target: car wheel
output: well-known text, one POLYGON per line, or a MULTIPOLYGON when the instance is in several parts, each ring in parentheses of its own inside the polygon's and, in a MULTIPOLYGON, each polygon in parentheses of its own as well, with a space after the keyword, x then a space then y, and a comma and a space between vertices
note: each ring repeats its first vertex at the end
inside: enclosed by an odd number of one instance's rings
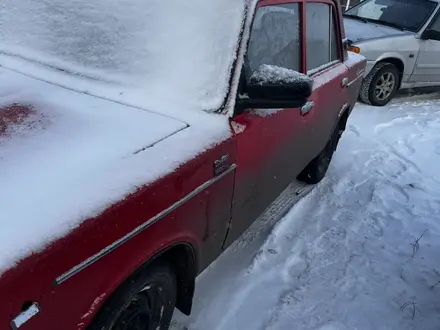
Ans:
POLYGON ((340 138, 343 132, 338 125, 325 147, 303 170, 298 176, 297 179, 308 184, 316 184, 320 182, 325 176, 327 172, 332 158, 338 144, 340 138))
POLYGON ((364 80, 361 87, 359 97, 362 102, 374 106, 383 106, 389 103, 394 96, 399 86, 401 73, 394 64, 383 62, 377 64, 370 72, 364 80))
POLYGON ((166 264, 160 264, 144 271, 136 273, 122 285, 116 291, 104 305, 92 323, 88 328, 90 330, 168 330, 172 317, 176 300, 177 289, 176 278, 170 266, 166 264))

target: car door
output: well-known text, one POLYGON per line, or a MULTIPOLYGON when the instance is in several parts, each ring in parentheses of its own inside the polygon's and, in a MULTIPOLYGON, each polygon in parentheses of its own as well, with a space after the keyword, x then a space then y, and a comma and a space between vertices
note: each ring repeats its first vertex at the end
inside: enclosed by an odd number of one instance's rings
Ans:
MULTIPOLYGON (((303 113, 299 107, 291 109, 273 109, 269 110, 247 109, 233 117, 231 123, 236 135, 237 147, 237 164, 232 215, 229 231, 224 247, 233 242, 276 198, 296 177, 299 173, 311 159, 308 142, 304 137, 305 131, 310 113, 303 113)), ((286 1, 282 3, 278 0, 266 0, 260 2, 256 8, 243 73, 247 78, 261 65, 265 64, 274 65, 303 72, 302 22, 300 6, 299 1, 286 1)))
POLYGON ((426 30, 430 30, 434 31, 432 38, 427 40, 419 39, 419 52, 414 70, 410 80, 414 82, 429 83, 440 83, 440 10, 434 18, 426 30))
POLYGON ((306 129, 309 143, 309 148, 314 155, 318 154, 325 146, 337 123, 337 120, 348 107, 349 101, 349 96, 347 88, 349 80, 348 73, 348 69, 343 63, 342 35, 339 26, 339 17, 337 9, 333 1, 323 0, 310 0, 306 2, 306 60, 307 74, 313 78, 314 82, 314 87, 312 97, 309 102, 315 110, 308 119, 307 125, 306 129))

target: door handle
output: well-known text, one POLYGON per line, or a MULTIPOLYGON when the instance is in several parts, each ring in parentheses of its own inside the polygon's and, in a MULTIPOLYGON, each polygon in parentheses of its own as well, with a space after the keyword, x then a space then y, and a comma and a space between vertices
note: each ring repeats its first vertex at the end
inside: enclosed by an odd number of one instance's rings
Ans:
POLYGON ((346 77, 345 76, 342 80, 341 85, 343 87, 347 87, 349 82, 348 78, 346 77))
POLYGON ((306 115, 312 110, 314 106, 314 102, 313 101, 309 101, 302 107, 301 108, 301 116, 305 116, 306 115))

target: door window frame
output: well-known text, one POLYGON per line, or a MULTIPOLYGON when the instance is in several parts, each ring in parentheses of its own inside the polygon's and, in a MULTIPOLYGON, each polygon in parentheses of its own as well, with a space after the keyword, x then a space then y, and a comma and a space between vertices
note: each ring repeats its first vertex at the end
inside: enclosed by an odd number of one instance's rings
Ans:
MULTIPOLYGON (((301 39, 300 41, 301 47, 301 73, 307 74, 313 76, 334 66, 343 62, 344 60, 344 56, 340 20, 335 1, 331 0, 262 0, 257 3, 255 10, 255 12, 261 7, 275 5, 295 3, 299 4, 301 34, 300 32, 301 39), (307 71, 307 41, 306 14, 306 3, 320 3, 329 5, 331 9, 331 17, 336 30, 336 37, 338 45, 338 59, 329 63, 318 70, 314 69, 307 71)), ((251 25, 253 25, 254 14, 251 25)))
POLYGON ((306 52, 304 47, 305 39, 305 22, 304 18, 305 14, 304 9, 305 5, 304 4, 305 0, 262 0, 257 3, 253 16, 251 26, 251 32, 254 22, 255 15, 258 9, 262 7, 279 5, 288 4, 298 4, 299 10, 300 42, 301 47, 300 56, 300 66, 301 70, 299 72, 305 74, 306 66, 306 60, 305 62, 306 52))
MULTIPOLYGON (((341 13, 336 9, 341 6, 337 4, 336 0, 259 0, 253 8, 248 9, 252 11, 252 15, 243 21, 242 30, 237 45, 236 53, 237 57, 232 66, 228 93, 223 104, 218 113, 228 114, 223 110, 227 109, 227 105, 231 102, 232 98, 236 98, 237 89, 230 87, 234 84, 239 85, 242 74, 242 63, 237 59, 248 50, 250 37, 247 33, 251 33, 254 22, 256 12, 260 7, 273 5, 290 4, 294 3, 299 5, 300 32, 300 40, 301 50, 300 54, 301 58, 301 68, 300 73, 307 74, 307 69, 306 30, 305 7, 308 2, 324 3, 330 5, 332 9, 333 18, 336 25, 336 30, 339 47, 338 48, 339 60, 332 63, 318 71, 313 73, 314 76, 336 65, 344 62, 347 58, 347 53, 342 46, 344 46, 342 37, 341 24, 343 24, 341 13), (242 33, 246 31, 246 35, 242 33)), ((231 114, 231 118, 236 117, 235 109, 231 114)))
POLYGON ((436 20, 440 18, 440 5, 437 5, 436 9, 434 10, 434 14, 429 23, 424 29, 421 29, 424 31, 432 28, 433 25, 436 20))
MULTIPOLYGON (((305 56, 305 63, 304 69, 306 70, 304 73, 312 77, 324 71, 341 63, 343 63, 344 59, 343 47, 341 31, 341 24, 337 9, 334 0, 306 0, 302 2, 304 7, 302 11, 303 17, 302 16, 303 24, 303 35, 304 41, 303 48, 305 56), (336 30, 336 38, 338 45, 338 59, 330 62, 317 68, 307 71, 307 36, 306 22, 305 7, 307 3, 317 3, 326 4, 330 6, 331 12, 331 18, 333 21, 334 26, 336 30)), ((331 48, 330 49, 330 55, 331 53, 331 48)), ((331 42, 329 46, 331 47, 331 42)))

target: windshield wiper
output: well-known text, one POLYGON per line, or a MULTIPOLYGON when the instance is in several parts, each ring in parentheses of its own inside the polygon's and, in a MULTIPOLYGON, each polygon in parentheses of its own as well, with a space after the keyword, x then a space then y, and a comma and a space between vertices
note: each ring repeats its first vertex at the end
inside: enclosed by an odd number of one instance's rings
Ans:
POLYGON ((406 30, 401 26, 395 23, 389 22, 387 21, 374 19, 366 18, 350 14, 347 14, 343 13, 343 16, 346 17, 362 21, 362 22, 367 23, 369 22, 376 23, 388 26, 393 27, 402 31, 406 30))
POLYGON ((359 20, 365 23, 368 23, 368 20, 366 18, 350 14, 347 14, 343 13, 343 16, 346 17, 351 18, 357 20, 359 20))
POLYGON ((370 21, 374 22, 384 25, 388 26, 393 27, 402 31, 406 30, 401 26, 395 23, 390 22, 381 20, 372 20, 370 21))

